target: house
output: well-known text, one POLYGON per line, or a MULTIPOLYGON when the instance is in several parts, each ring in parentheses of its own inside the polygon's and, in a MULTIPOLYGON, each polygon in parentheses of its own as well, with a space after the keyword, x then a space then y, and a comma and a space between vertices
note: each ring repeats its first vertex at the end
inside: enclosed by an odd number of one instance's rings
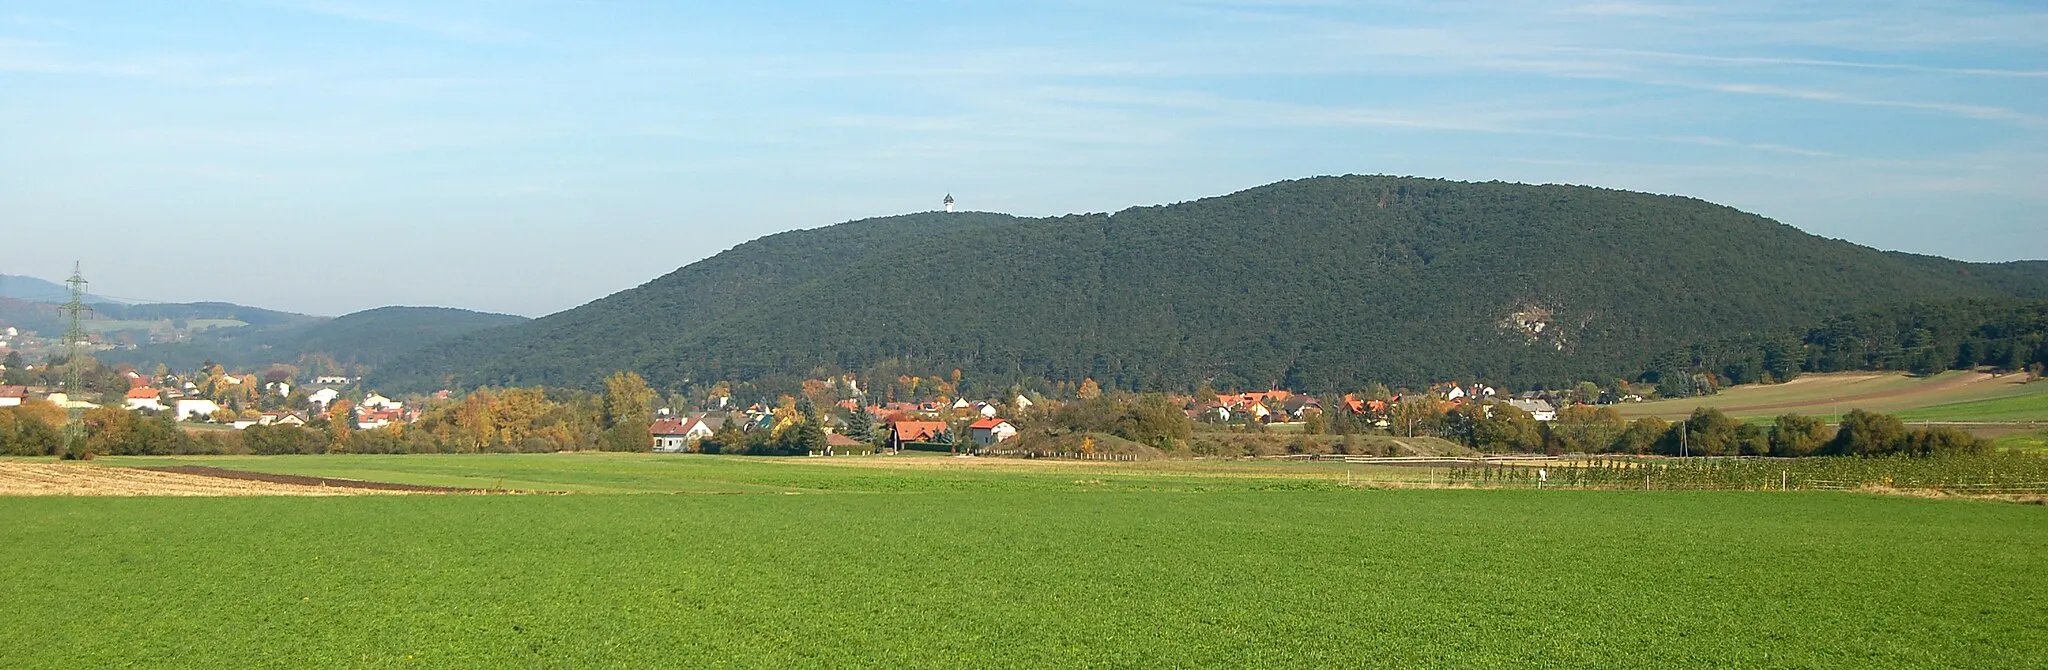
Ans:
POLYGON ((380 409, 402 409, 403 403, 393 400, 378 393, 372 392, 363 400, 360 406, 365 408, 380 409))
POLYGON ((210 400, 202 399, 187 398, 176 401, 174 407, 174 418, 179 421, 186 421, 196 416, 201 420, 206 420, 222 409, 218 404, 210 400))
POLYGON ((1549 422, 1556 420, 1556 410, 1549 401, 1541 399, 1522 399, 1518 398, 1507 401, 1509 405, 1528 413, 1536 420, 1542 422, 1549 422))
POLYGON ((323 388, 308 395, 308 402, 322 412, 341 396, 340 392, 330 388, 323 388))
POLYGON ((935 441, 948 432, 947 423, 934 421, 898 421, 891 424, 890 445, 899 450, 910 443, 935 441))
POLYGON ((302 427, 307 424, 307 419, 301 413, 286 411, 272 411, 263 413, 258 421, 258 425, 271 426, 295 426, 302 427))
POLYGON ((1033 402, 1020 393, 1013 401, 1013 405, 1020 411, 1035 406, 1033 402))
POLYGON ((829 450, 838 450, 857 449, 865 447, 872 447, 868 443, 836 433, 828 433, 826 437, 827 445, 829 450))
POLYGON ((408 423, 412 418, 403 409, 388 407, 361 407, 356 410, 357 415, 356 422, 358 428, 364 430, 372 430, 389 426, 395 423, 408 423))
POLYGON ((969 435, 975 444, 982 446, 989 446, 1001 441, 1009 439, 1016 435, 1017 429, 1008 421, 998 418, 990 417, 975 422, 969 426, 969 435))
POLYGON ((350 378, 343 376, 315 376, 312 382, 317 385, 346 386, 353 382, 350 378))
POLYGON ((166 409, 161 400, 161 392, 156 389, 145 386, 132 388, 127 392, 125 402, 128 410, 141 410, 162 411, 166 409))
POLYGON ((26 398, 27 395, 25 386, 0 386, 0 407, 11 407, 21 405, 26 398))
POLYGON ((44 398, 49 402, 65 409, 94 409, 100 406, 88 401, 70 399, 66 393, 50 393, 44 398))
POLYGON ((1211 421, 1217 423, 1228 423, 1233 415, 1229 408, 1220 404, 1206 403, 1187 410, 1191 419, 1211 421))
POLYGON ((653 444, 653 451, 663 453, 681 453, 694 450, 697 443, 714 433, 714 429, 698 418, 664 418, 656 421, 649 427, 653 444))
POLYGON ((1312 396, 1302 395, 1292 397, 1283 403, 1283 407, 1288 414, 1298 419, 1303 417, 1311 410, 1318 412, 1322 411, 1320 401, 1312 396))
POLYGON ((995 418, 999 413, 998 408, 990 403, 984 402, 976 402, 974 406, 975 411, 980 414, 985 418, 995 418))

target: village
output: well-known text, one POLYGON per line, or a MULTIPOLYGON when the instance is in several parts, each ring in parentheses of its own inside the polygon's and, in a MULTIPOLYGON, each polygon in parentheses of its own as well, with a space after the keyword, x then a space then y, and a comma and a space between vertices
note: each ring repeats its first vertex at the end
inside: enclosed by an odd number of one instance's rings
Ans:
MULTIPOLYGON (((718 383, 700 395, 649 393, 644 450, 662 453, 696 453, 723 430, 742 435, 780 433, 791 426, 816 424, 823 439, 807 452, 822 455, 920 450, 970 454, 993 452, 1029 428, 1052 426, 1061 407, 1110 395, 1132 399, 1133 394, 1104 390, 1092 380, 1049 386, 1050 393, 1010 386, 1010 392, 976 399, 957 390, 965 385, 954 378, 900 376, 874 397, 853 374, 806 379, 790 391, 743 405, 732 396, 733 383, 718 383)), ((301 374, 291 365, 274 365, 257 372, 232 372, 213 364, 182 375, 161 367, 149 374, 127 366, 93 367, 83 394, 66 393, 69 381, 60 370, 23 364, 16 353, 0 364, 0 408, 39 399, 73 413, 113 406, 147 417, 164 416, 190 430, 304 427, 399 432, 418 423, 434 408, 451 409, 477 393, 448 390, 395 397, 363 386, 361 377, 301 374)), ((1555 420, 1560 406, 1641 400, 1621 387, 1604 390, 1586 383, 1572 390, 1523 392, 1510 397, 1489 384, 1446 382, 1417 391, 1379 388, 1325 397, 1282 389, 1242 392, 1199 391, 1193 394, 1153 394, 1199 430, 1318 434, 1328 431, 1414 435, 1430 432, 1428 422, 1469 403, 1490 414, 1494 407, 1509 407, 1541 423, 1555 420), (1422 409, 1426 422, 1403 413, 1404 407, 1422 409)), ((571 440, 556 446, 575 449, 571 440)))

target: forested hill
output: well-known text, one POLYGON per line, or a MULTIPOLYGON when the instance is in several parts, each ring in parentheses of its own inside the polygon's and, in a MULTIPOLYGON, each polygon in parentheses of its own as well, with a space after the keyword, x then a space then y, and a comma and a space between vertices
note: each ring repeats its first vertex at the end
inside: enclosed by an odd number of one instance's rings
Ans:
POLYGON ((1219 388, 1351 389, 1374 381, 1403 385, 1477 377, 1516 385, 1633 375, 1673 347, 1732 335, 1802 327, 1843 312, 1911 301, 1961 297, 2048 296, 2048 275, 2039 264, 1975 264, 1877 250, 1814 236, 1761 217, 1695 199, 1592 188, 1352 176, 1289 181, 1183 204, 1044 219, 933 213, 861 221, 758 239, 619 294, 541 320, 447 340, 382 366, 379 383, 423 388, 449 376, 465 385, 542 383, 591 387, 612 370, 635 369, 666 388, 688 379, 746 379, 834 366, 856 371, 891 359, 912 371, 961 370, 984 380, 1038 377, 1144 389, 1189 388, 1207 381, 1219 388))

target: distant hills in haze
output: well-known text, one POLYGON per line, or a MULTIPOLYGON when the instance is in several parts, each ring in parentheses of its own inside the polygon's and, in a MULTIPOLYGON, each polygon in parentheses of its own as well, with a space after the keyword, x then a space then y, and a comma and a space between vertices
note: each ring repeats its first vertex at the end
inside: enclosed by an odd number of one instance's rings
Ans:
MULTIPOLYGON (((29 276, 0 274, 0 297, 32 302, 64 303, 70 301, 70 288, 63 284, 29 276)), ((126 304, 126 302, 88 293, 85 298, 85 302, 91 304, 126 304)))
MULTIPOLYGON (((162 363, 178 370, 193 370, 209 360, 236 369, 252 369, 274 363, 318 363, 356 373, 371 370, 406 352, 435 341, 480 329, 522 323, 526 317, 435 307, 384 307, 333 318, 312 316, 221 302, 128 304, 102 302, 92 305, 92 315, 84 324, 100 342, 116 346, 93 354, 103 362, 147 367, 162 363)), ((68 318, 53 300, 34 301, 12 294, 0 298, 0 323, 35 332, 53 341, 68 327, 68 318)), ((53 297, 35 283, 10 277, 7 282, 29 298, 53 297)), ((68 290, 57 300, 69 300, 68 290)))
POLYGON ((1478 378, 1517 386, 1632 375, 1673 347, 1739 334, 1802 327, 1834 315, 1903 302, 1963 298, 2048 297, 2048 262, 1974 263, 1878 250, 1808 234, 1775 221, 1698 199, 1584 187, 1349 176, 1288 181, 1188 203, 1048 218, 937 212, 871 219, 763 237, 584 306, 524 323, 478 330, 428 344, 379 366, 373 379, 393 388, 427 389, 451 378, 461 385, 542 384, 593 387, 615 370, 637 370, 661 387, 676 388, 686 380, 749 379, 833 369, 941 373, 955 369, 981 380, 1093 380, 1130 389, 1264 388, 1276 385, 1315 391, 1478 378))
POLYGON ((209 360, 236 369, 250 369, 274 363, 298 364, 302 367, 331 365, 352 373, 374 371, 399 356, 442 339, 482 329, 522 323, 527 317, 436 307, 395 307, 378 308, 333 318, 270 319, 244 327, 212 328, 195 333, 184 341, 152 343, 96 354, 103 362, 142 365, 166 364, 174 369, 189 370, 209 360))

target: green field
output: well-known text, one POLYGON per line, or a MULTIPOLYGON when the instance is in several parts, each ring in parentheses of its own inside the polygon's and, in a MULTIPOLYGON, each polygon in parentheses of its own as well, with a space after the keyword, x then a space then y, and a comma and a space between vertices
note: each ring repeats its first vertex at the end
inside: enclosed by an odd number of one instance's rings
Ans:
POLYGON ((2000 449, 2032 453, 2039 453, 2048 454, 2048 431, 2041 432, 2019 433, 2002 436, 1994 441, 1995 445, 2000 449))
POLYGON ((2024 374, 1996 376, 1971 372, 1949 372, 1927 377, 1916 377, 1900 373, 1851 373, 1806 375, 1782 384, 1737 386, 1714 395, 1618 405, 1618 409, 1629 419, 1646 416, 1683 417, 1702 406, 1718 408, 1738 418, 1762 419, 1788 413, 1828 417, 1856 409, 1898 414, 1911 421, 2000 423, 2037 421, 2048 422, 2048 382, 2026 383, 2024 374))
POLYGON ((1980 422, 2048 422, 2048 384, 2037 383, 2028 386, 2038 387, 2034 392, 2023 395, 1939 405, 1898 412, 1900 418, 1909 421, 1980 422))
POLYGON ((724 666, 1017 667, 1121 666, 2038 667, 2048 650, 2048 506, 1825 493, 1350 489, 1341 479, 1415 477, 1417 471, 1324 463, 1222 462, 1087 463, 990 459, 814 459, 574 454, 540 455, 104 458, 100 466, 169 462, 430 484, 555 490, 688 492, 681 495, 445 495, 324 498, 0 498, 1 644, 8 667, 673 667, 724 666))
POLYGON ((2034 506, 1820 494, 1538 492, 1529 491, 1121 492, 1080 493, 997 490, 890 494, 355 497, 334 499, 18 498, 0 500, 0 557, 13 572, 0 586, 0 642, 10 667, 563 667, 567 666, 1176 667, 1490 666, 1669 667, 2037 667, 2048 654, 2048 509, 2034 506))

